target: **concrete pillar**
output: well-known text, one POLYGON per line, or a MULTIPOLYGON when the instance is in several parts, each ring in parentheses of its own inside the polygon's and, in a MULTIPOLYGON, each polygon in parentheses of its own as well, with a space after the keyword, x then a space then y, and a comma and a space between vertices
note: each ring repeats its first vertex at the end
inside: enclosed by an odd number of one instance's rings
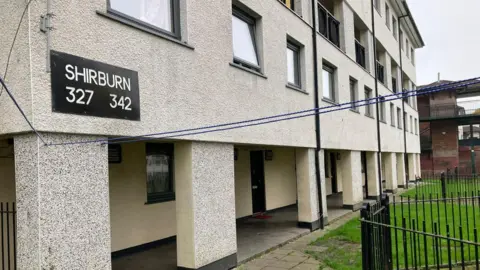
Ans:
POLYGON ((373 42, 374 42, 373 34, 369 31, 367 31, 367 42, 365 50, 366 50, 366 64, 367 70, 371 73, 369 74, 375 75, 375 64, 376 62, 374 52, 374 46, 373 42))
POLYGON ((366 152, 367 172, 368 197, 370 199, 379 199, 381 193, 379 180, 378 173, 378 167, 377 158, 378 160, 377 152, 366 152))
MULTIPOLYGON (((312 231, 316 230, 320 228, 319 201, 315 168, 315 149, 298 148, 296 151, 296 167, 297 187, 298 209, 298 223, 299 227, 309 228, 312 231)), ((327 221, 327 211, 325 187, 325 180, 323 172, 324 168, 323 164, 323 155, 324 151, 323 150, 319 152, 320 157, 320 161, 322 184, 322 200, 324 217, 324 225, 327 221)))
POLYGON ((416 173, 416 161, 415 154, 409 153, 408 156, 408 167, 409 173, 408 175, 409 179, 407 180, 412 181, 416 180, 415 179, 416 173))
POLYGON ((391 63, 392 60, 389 54, 387 53, 384 54, 385 60, 385 86, 393 91, 392 80, 392 75, 393 73, 391 63))
POLYGON ((386 186, 387 192, 389 192, 396 193, 398 188, 397 179, 397 157, 396 153, 384 153, 385 171, 386 186))
POLYGON ((406 186, 405 164, 404 157, 404 153, 397 153, 396 155, 397 177, 397 183, 399 188, 405 188, 406 186))
POLYGON ((177 265, 183 269, 203 269, 207 264, 210 269, 229 269, 236 266, 236 229, 233 145, 229 144, 190 142, 175 143, 175 179, 176 201, 177 233, 177 265))
POLYGON ((340 44, 342 49, 347 55, 353 59, 356 59, 355 47, 354 26, 354 13, 350 7, 345 1, 341 1, 338 5, 339 6, 338 10, 341 15, 340 20, 341 21, 340 28, 340 44))
MULTIPOLYGON (((14 136, 17 213, 17 255, 18 269, 111 269, 110 222, 108 173, 108 153, 107 146, 96 144, 84 144, 65 146, 46 146, 33 134, 14 136)), ((84 136, 48 134, 44 133, 43 137, 47 142, 56 143, 72 141, 101 139, 97 137, 84 136)))
POLYGON ((342 171, 343 200, 343 207, 354 211, 358 210, 362 206, 363 200, 363 188, 362 184, 361 161, 361 155, 359 151, 342 151, 340 155, 340 159, 337 165, 340 171, 342 171))

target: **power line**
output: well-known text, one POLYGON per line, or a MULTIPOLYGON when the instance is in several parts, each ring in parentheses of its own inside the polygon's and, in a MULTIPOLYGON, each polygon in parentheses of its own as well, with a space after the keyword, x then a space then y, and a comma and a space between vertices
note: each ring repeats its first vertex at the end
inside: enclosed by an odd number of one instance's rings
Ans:
MULTIPOLYGON (((233 129, 244 127, 253 126, 305 117, 314 115, 347 109, 351 108, 353 104, 365 102, 367 103, 362 105, 357 105, 357 107, 373 104, 377 102, 369 102, 372 100, 383 99, 382 102, 390 101, 412 96, 422 95, 435 92, 449 90, 445 87, 454 84, 452 83, 447 83, 441 85, 424 88, 418 90, 406 91, 378 97, 335 105, 333 105, 294 112, 266 117, 235 122, 216 125, 165 132, 162 132, 137 136, 133 136, 119 137, 111 139, 107 139, 83 141, 77 141, 53 144, 49 144, 49 146, 71 145, 76 144, 103 143, 111 143, 115 142, 119 143, 126 142, 142 141, 151 139, 168 138, 178 137, 190 135, 196 135, 200 134, 233 129), (172 135, 168 134, 184 133, 185 132, 191 132, 186 134, 172 135), (332 108, 337 108, 323 112, 320 111, 332 108), (170 135, 160 137, 150 137, 153 136, 159 136, 161 135, 170 135), (338 109, 340 107, 346 106, 344 105, 348 105, 348 107, 338 109), (274 119, 287 116, 291 116, 286 118, 274 119), (437 89, 433 91, 426 91, 429 89, 433 89, 437 89), (391 97, 395 97, 391 99, 384 99, 387 97, 391 97), (239 125, 241 126, 227 127, 233 125, 239 125), (411 95, 407 95, 407 93, 414 93, 411 95), (137 138, 139 140, 131 140, 137 138), (313 111, 318 111, 316 112, 310 113, 313 111)), ((478 83, 477 78, 470 79, 461 81, 457 81, 453 87, 459 87, 458 83, 465 82, 470 82, 459 86, 465 86, 478 83)))
MULTIPOLYGON (((33 0, 29 0, 29 1, 25 7, 21 17, 14 36, 10 49, 7 59, 5 71, 3 76, 3 80, 4 78, 6 81, 7 72, 8 74, 8 69, 12 52, 19 32, 23 19, 30 4, 33 0)), ((3 92, 3 88, 4 87, 0 88, 0 98, 3 92)))
POLYGON ((31 122, 30 122, 22 109, 12 94, 7 87, 3 79, 0 76, 0 83, 12 100, 17 108, 20 112, 25 120, 29 125, 32 130, 34 131, 38 138, 42 141, 45 146, 46 144, 46 143, 43 138, 33 126, 31 122))

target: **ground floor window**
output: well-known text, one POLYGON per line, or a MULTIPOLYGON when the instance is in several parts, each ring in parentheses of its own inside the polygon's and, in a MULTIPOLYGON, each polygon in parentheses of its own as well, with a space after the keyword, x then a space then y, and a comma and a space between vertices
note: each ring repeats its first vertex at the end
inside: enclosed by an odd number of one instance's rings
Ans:
POLYGON ((173 169, 173 144, 168 144, 146 143, 146 155, 147 177, 147 203, 154 203, 175 200, 173 169))

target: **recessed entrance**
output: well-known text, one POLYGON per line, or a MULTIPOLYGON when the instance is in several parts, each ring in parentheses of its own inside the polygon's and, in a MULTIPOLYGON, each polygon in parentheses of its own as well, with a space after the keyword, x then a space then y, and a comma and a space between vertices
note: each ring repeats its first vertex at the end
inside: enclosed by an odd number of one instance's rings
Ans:
POLYGON ((251 151, 250 154, 251 179, 252 197, 252 201, 253 211, 254 215, 258 213, 262 213, 266 211, 265 192, 265 184, 263 151, 251 151))

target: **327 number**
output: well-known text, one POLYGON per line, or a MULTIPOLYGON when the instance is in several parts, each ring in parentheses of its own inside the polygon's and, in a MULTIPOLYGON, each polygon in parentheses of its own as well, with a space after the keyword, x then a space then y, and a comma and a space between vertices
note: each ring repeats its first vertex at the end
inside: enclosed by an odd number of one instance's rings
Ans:
POLYGON ((120 96, 119 98, 118 96, 114 94, 110 94, 111 100, 110 106, 111 108, 115 108, 120 107, 122 110, 131 111, 131 99, 128 97, 120 96))
POLYGON ((94 93, 95 92, 91 90, 77 89, 73 87, 68 87, 67 85, 66 90, 70 91, 69 92, 67 98, 66 96, 66 100, 70 103, 74 103, 84 105, 89 105, 92 99, 94 93))

